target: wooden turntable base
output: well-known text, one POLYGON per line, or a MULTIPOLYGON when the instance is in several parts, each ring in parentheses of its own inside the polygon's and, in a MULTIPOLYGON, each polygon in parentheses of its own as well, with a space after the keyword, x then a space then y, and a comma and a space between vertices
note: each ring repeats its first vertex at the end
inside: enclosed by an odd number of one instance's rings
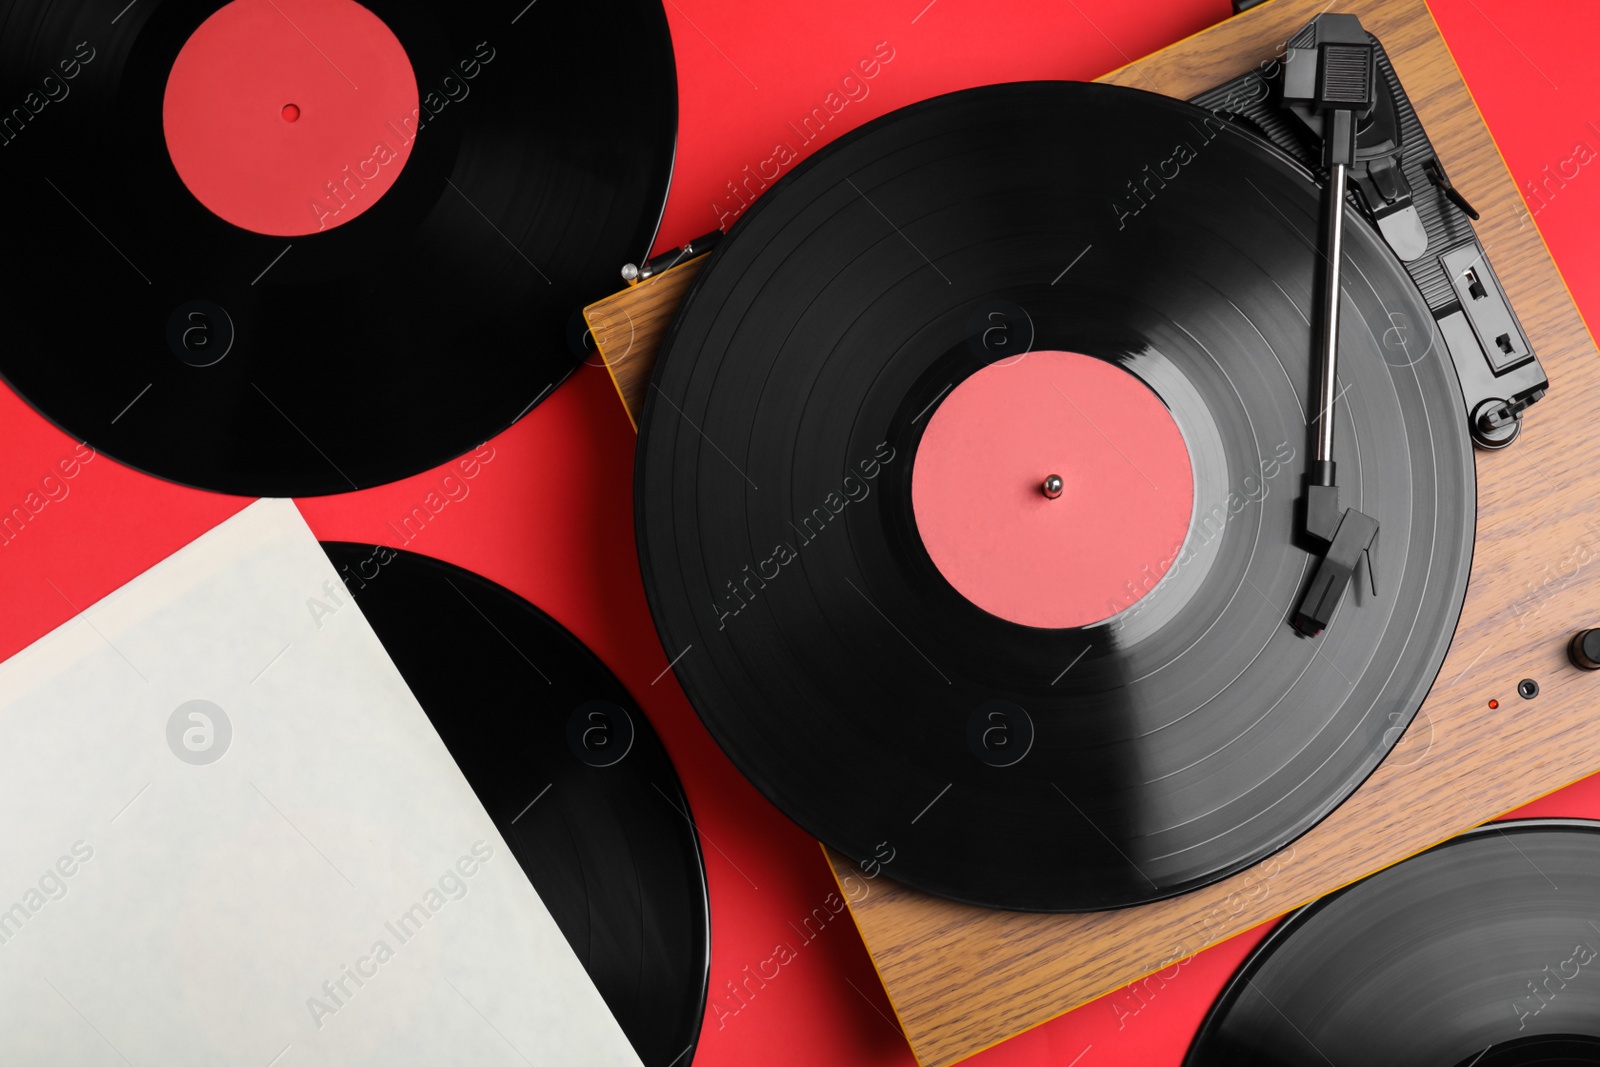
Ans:
MULTIPOLYGON (((1297 842, 1242 874, 1168 901, 1112 912, 1066 915, 1025 914, 952 903, 894 883, 892 862, 874 879, 842 855, 826 853, 918 1062, 943 1067, 1094 999, 1600 769, 1600 676, 1570 666, 1564 645, 1576 630, 1600 624, 1600 475, 1586 447, 1600 425, 1600 367, 1596 349, 1423 0, 1342 0, 1336 10, 1355 15, 1381 41, 1453 181, 1483 214, 1477 230, 1550 380, 1550 394, 1528 412, 1522 438, 1502 452, 1477 452, 1478 530, 1470 583, 1458 631, 1433 690, 1400 744, 1353 796, 1297 842), (1537 698, 1518 696, 1521 679, 1537 680, 1537 698)), ((1188 99, 1278 56, 1287 38, 1328 7, 1325 0, 1274 0, 1098 79, 1188 99)), ((693 259, 584 310, 635 426, 661 337, 702 262, 693 259)))

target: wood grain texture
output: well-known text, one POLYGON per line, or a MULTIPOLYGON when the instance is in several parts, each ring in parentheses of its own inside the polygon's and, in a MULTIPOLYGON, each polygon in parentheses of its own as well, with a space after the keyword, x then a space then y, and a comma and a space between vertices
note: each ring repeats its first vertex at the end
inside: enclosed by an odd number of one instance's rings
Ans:
MULTIPOLYGON (((1454 182, 1484 215, 1478 232, 1551 381, 1551 394, 1528 412, 1523 437, 1505 452, 1476 452, 1479 495, 1475 557, 1460 627, 1437 681, 1403 744, 1347 802, 1292 846, 1245 873, 1169 901, 1113 912, 1055 916, 996 911, 945 901, 867 874, 846 858, 825 850, 919 1063, 942 1067, 1165 967, 1217 941, 1276 916, 1600 769, 1600 718, 1592 714, 1600 679, 1569 666, 1563 648, 1572 631, 1600 622, 1600 475, 1585 465, 1583 448, 1600 424, 1600 366, 1593 343, 1422 0, 1344 0, 1337 9, 1354 14, 1381 40, 1454 182), (1540 696, 1524 702, 1515 687, 1525 676, 1539 680, 1540 696)), ((1100 79, 1187 99, 1280 54, 1284 40, 1325 7, 1325 0, 1275 0, 1100 79)))
POLYGON ((657 355, 673 316, 703 264, 703 256, 685 261, 583 309, 583 314, 636 432, 657 355))

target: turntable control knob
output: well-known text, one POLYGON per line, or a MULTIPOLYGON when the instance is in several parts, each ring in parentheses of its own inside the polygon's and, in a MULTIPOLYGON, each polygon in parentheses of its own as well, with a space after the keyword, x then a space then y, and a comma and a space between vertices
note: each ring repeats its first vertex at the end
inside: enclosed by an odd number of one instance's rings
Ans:
POLYGON ((1046 498, 1053 500, 1059 498, 1063 492, 1064 481, 1058 474, 1051 474, 1044 479, 1040 490, 1046 498))
POLYGON ((1593 628, 1580 631, 1574 635, 1568 646, 1569 656, 1574 665, 1586 670, 1600 670, 1600 629, 1593 628))

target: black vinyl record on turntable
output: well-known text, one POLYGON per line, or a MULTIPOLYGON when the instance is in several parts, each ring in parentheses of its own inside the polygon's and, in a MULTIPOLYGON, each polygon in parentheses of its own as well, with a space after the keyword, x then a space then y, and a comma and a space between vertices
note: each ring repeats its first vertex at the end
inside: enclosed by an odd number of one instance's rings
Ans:
POLYGON ((689 1063, 704 1015, 710 957, 710 922, 702 859, 687 800, 663 744, 624 687, 577 638, 525 600, 476 574, 425 556, 381 546, 326 541, 323 547, 365 616, 644 1064, 689 1063))
POLYGON ((0 191, 12 205, 0 294, 11 337, 0 355, 0 375, 48 419, 123 463, 179 483, 248 496, 302 496, 362 489, 439 465, 511 425, 562 382, 579 360, 567 336, 573 309, 610 284, 617 262, 646 254, 663 209, 676 139, 676 79, 665 13, 656 0, 514 5, 390 0, 152 0, 123 5, 19 0, 0 24, 0 191))
POLYGON ((1265 141, 1186 103, 1118 87, 1027 82, 974 89, 904 108, 827 146, 762 196, 712 254, 668 334, 641 423, 635 485, 639 553, 653 617, 689 699, 733 762, 786 813, 824 842, 859 861, 891 844, 895 879, 958 900, 1022 910, 1088 911, 1166 898, 1235 873, 1304 833, 1350 794, 1394 745, 1432 685, 1461 608, 1473 544, 1475 485, 1463 394, 1422 293, 1368 222, 1347 223, 1336 397, 1319 402, 1316 334, 1324 192, 1306 168, 1265 141), (1312 470, 1319 406, 1332 412, 1341 504, 1368 523, 1327 618, 1305 624, 1332 549, 1308 539, 1301 480, 1312 470))

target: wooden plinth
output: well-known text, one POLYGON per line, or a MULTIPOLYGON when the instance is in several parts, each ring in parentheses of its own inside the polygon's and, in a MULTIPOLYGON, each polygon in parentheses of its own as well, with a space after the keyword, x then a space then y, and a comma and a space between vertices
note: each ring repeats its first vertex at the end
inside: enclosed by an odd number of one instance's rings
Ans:
MULTIPOLYGON (((1505 452, 1477 452, 1478 530, 1470 584, 1456 638, 1428 700, 1398 748, 1348 801, 1294 845, 1243 874, 1169 901, 1120 911, 1061 916, 1013 913, 952 903, 892 883, 892 865, 870 881, 848 860, 830 852, 829 859, 915 1055, 927 1067, 947 1065, 1254 926, 1600 769, 1600 678, 1569 666, 1563 649, 1572 632, 1600 622, 1600 473, 1586 461, 1600 421, 1600 369, 1595 347, 1423 0, 1343 0, 1337 10, 1356 15, 1382 42, 1453 181, 1482 212, 1481 238, 1551 382, 1550 394, 1528 412, 1522 438, 1505 452), (1539 696, 1524 701, 1516 691, 1523 677, 1539 681, 1539 696)), ((1099 79, 1187 99, 1279 55, 1287 38, 1326 7, 1326 0, 1274 0, 1099 79)), ((692 262, 585 309, 636 424, 656 347, 698 264, 692 262)))
POLYGON ((687 260, 584 309, 584 316, 636 432, 637 431, 657 354, 674 314, 705 261, 703 256, 687 260))

